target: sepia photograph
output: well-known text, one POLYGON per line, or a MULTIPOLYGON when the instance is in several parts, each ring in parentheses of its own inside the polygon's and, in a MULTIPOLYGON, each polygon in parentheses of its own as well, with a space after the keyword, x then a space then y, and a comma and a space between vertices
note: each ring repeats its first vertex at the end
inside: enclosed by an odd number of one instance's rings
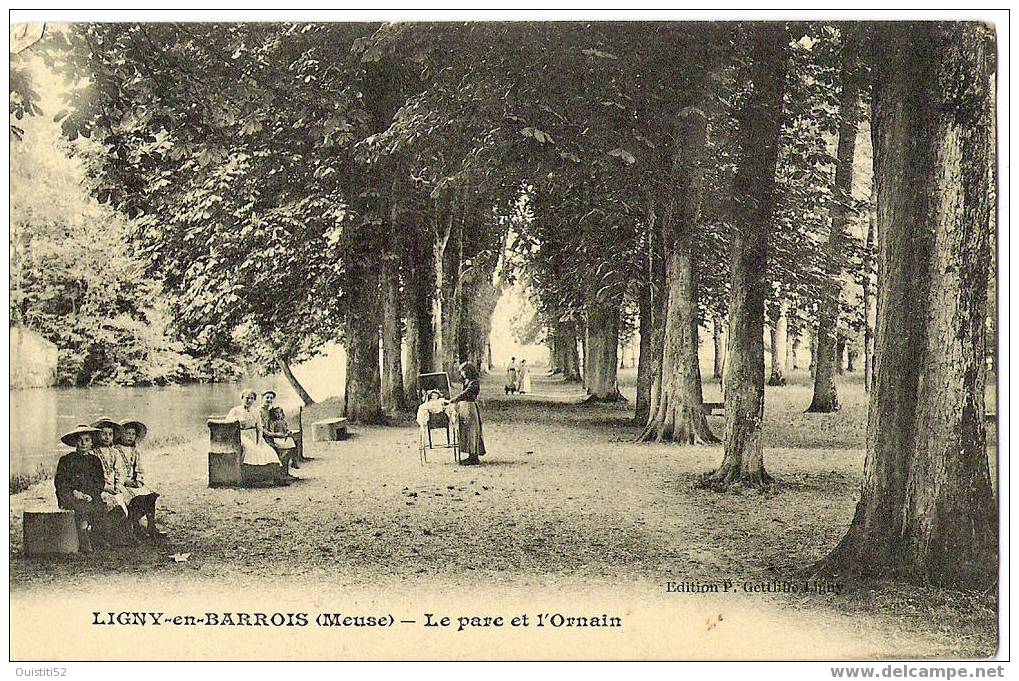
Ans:
MULTIPOLYGON (((134 661, 859 661, 898 677, 887 661, 988 661, 1007 657, 1007 534, 1007 456, 999 468, 999 341, 999 200, 1007 141, 1007 12, 946 19, 711 15, 598 19, 594 11, 558 19, 364 18, 205 20, 199 10, 173 20, 105 17, 9 23, 9 658, 12 663, 134 661)), ((861 671, 833 665, 828 679, 861 671)))

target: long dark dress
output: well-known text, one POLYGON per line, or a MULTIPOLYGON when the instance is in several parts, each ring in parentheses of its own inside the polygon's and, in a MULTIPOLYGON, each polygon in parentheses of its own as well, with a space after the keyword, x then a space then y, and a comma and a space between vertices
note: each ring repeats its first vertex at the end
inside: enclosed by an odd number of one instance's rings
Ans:
POLYGON ((484 456, 486 452, 483 438, 481 414, 476 401, 480 391, 480 382, 471 378, 465 382, 463 391, 450 400, 456 405, 458 428, 458 440, 460 452, 472 456, 484 456))

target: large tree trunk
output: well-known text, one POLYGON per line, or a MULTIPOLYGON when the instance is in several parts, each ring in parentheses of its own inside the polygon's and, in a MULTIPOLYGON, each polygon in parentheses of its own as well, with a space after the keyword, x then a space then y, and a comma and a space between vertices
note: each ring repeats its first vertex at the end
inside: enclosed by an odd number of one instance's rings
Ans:
POLYGON ((637 376, 636 383, 636 397, 634 421, 638 424, 645 424, 650 414, 652 385, 654 377, 653 373, 652 342, 652 306, 651 285, 648 281, 640 286, 638 294, 638 308, 639 324, 638 331, 640 338, 637 376))
POLYGON ((694 235, 699 220, 703 185, 703 159, 707 137, 707 124, 705 111, 688 106, 679 114, 674 142, 671 178, 675 190, 662 216, 661 231, 667 255, 665 309, 662 344, 661 364, 651 412, 641 439, 648 441, 672 441, 688 444, 700 444, 718 441, 709 428, 704 412, 698 349, 698 316, 696 267, 693 254, 694 235))
POLYGON ((713 379, 721 379, 723 374, 724 360, 724 323, 720 316, 716 315, 713 320, 713 379))
POLYGON ((384 410, 390 413, 407 410, 408 406, 403 381, 402 356, 402 331, 401 326, 399 281, 394 262, 387 261, 383 263, 382 278, 383 309, 382 340, 383 369, 382 376, 382 405, 384 410))
POLYGON ((799 344, 799 335, 794 331, 788 333, 788 324, 787 327, 787 343, 786 368, 791 371, 797 369, 797 348, 799 344))
POLYGON ((880 264, 875 380, 871 398, 863 494, 846 537, 818 569, 833 574, 855 573, 884 578, 896 576, 973 589, 993 583, 997 575, 997 512, 989 474, 984 420, 986 303, 989 264, 989 219, 994 207, 986 168, 995 146, 991 133, 994 44, 988 27, 974 22, 912 23, 883 27, 875 38, 881 56, 876 62, 874 117, 877 142, 875 150, 880 264))
POLYGON ((549 356, 548 366, 550 375, 554 375, 562 373, 561 362, 561 355, 559 333, 559 323, 558 319, 553 319, 547 329, 546 344, 548 348, 549 356))
POLYGON ((708 426, 703 406, 703 397, 698 352, 698 328, 694 263, 689 244, 681 245, 670 255, 667 269, 670 288, 663 342, 663 352, 659 382, 653 409, 640 439, 647 441, 669 441, 687 444, 704 444, 718 441, 708 426))
POLYGON ((461 277, 461 287, 458 341, 460 348, 459 357, 460 361, 469 361, 481 371, 486 371, 488 361, 487 354, 492 327, 494 311, 500 297, 502 285, 497 285, 492 281, 495 265, 475 264, 474 268, 461 277))
POLYGON ((290 385, 300 398, 305 406, 316 404, 314 400, 293 373, 289 362, 281 354, 275 354, 274 359, 290 385))
POLYGON ((810 346, 811 358, 808 369, 812 379, 814 378, 816 370, 817 346, 817 338, 816 327, 811 336, 810 346))
POLYGON ((841 332, 836 335, 836 342, 835 357, 834 355, 836 375, 842 375, 844 372, 847 344, 847 336, 841 332))
POLYGON ((652 224, 649 235, 650 245, 649 249, 651 281, 653 285, 651 291, 651 363, 650 368, 651 382, 650 405, 656 405, 659 400, 658 396, 661 385, 661 376, 663 361, 665 328, 668 309, 667 265, 662 231, 655 227, 657 216, 652 205, 649 215, 652 224))
POLYGON ((434 223, 434 240, 432 244, 432 261, 434 277, 434 286, 432 290, 432 326, 431 333, 433 348, 431 365, 434 370, 441 371, 446 364, 446 354, 454 349, 445 347, 448 332, 445 327, 449 316, 445 299, 446 291, 446 271, 445 267, 446 251, 453 225, 453 207, 450 206, 448 216, 441 217, 437 208, 434 223))
POLYGON ((409 403, 416 402, 418 393, 417 378, 421 371, 419 348, 419 318, 414 310, 407 310, 405 321, 405 334, 404 341, 406 349, 406 361, 403 366, 404 372, 404 381, 405 397, 409 403))
POLYGON ((661 357, 661 328, 664 324, 664 307, 661 300, 664 287, 664 265, 661 233, 657 226, 656 201, 654 193, 648 192, 646 198, 646 247, 642 267, 648 279, 641 285, 638 295, 639 327, 640 340, 636 404, 634 420, 636 424, 646 424, 657 396, 657 384, 660 379, 661 357))
POLYGON ((720 467, 705 477, 704 483, 715 489, 724 489, 735 483, 760 487, 771 480, 764 467, 761 430, 764 410, 764 357, 763 336, 765 299, 769 288, 766 278, 768 233, 771 228, 775 201, 775 175, 786 65, 786 48, 789 38, 783 24, 757 23, 750 26, 752 92, 745 105, 739 137, 742 156, 734 180, 735 202, 732 241, 732 285, 729 307, 729 348, 725 377, 726 425, 724 455, 720 467))
POLYGON ((580 369, 580 359, 577 348, 577 336, 576 323, 571 320, 559 322, 556 328, 557 332, 556 346, 559 354, 559 366, 565 382, 577 383, 582 380, 580 369))
POLYGON ((874 327, 876 320, 876 313, 875 298, 873 288, 873 256, 875 243, 876 201, 876 194, 872 191, 870 212, 864 257, 865 261, 865 269, 863 281, 864 321, 864 383, 866 393, 871 391, 873 383, 874 327))
POLYGON ((843 51, 841 72, 840 118, 834 191, 831 212, 830 232, 826 257, 832 269, 827 280, 823 283, 817 325, 817 356, 815 363, 813 398, 807 412, 824 413, 838 411, 840 407, 835 380, 836 373, 841 373, 841 356, 836 356, 838 350, 836 332, 842 288, 842 272, 843 244, 849 219, 852 197, 855 145, 860 110, 859 91, 859 48, 855 31, 849 28, 843 31, 843 51))
POLYGON ((460 335, 460 321, 462 310, 463 273, 461 269, 462 263, 462 233, 463 227, 462 223, 457 226, 454 238, 454 248, 446 248, 444 271, 445 275, 444 288, 441 293, 443 301, 442 306, 442 331, 443 335, 442 344, 443 352, 440 370, 446 372, 451 378, 459 375, 457 369, 461 361, 466 361, 466 357, 461 358, 460 335))
POLYGON ((773 386, 786 386, 786 362, 788 353, 787 332, 788 321, 787 316, 788 303, 783 298, 777 306, 777 314, 771 325, 771 370, 768 385, 773 386))
POLYGON ((365 256, 352 274, 359 285, 350 287, 346 295, 347 308, 345 331, 345 346, 347 357, 344 405, 345 416, 352 421, 369 424, 385 423, 385 418, 380 397, 381 389, 380 370, 378 273, 373 269, 378 265, 369 265, 365 256))
POLYGON ((590 401, 611 402, 623 399, 618 389, 617 378, 617 363, 619 320, 619 305, 614 303, 593 301, 587 305, 587 338, 585 346, 585 361, 584 382, 590 401))
POLYGON ((410 240, 405 270, 407 274, 404 290, 403 310, 405 315, 407 354, 407 361, 404 370, 404 395, 409 401, 417 402, 419 397, 418 375, 433 371, 432 315, 434 276, 431 270, 432 256, 431 240, 417 227, 408 230, 410 240))

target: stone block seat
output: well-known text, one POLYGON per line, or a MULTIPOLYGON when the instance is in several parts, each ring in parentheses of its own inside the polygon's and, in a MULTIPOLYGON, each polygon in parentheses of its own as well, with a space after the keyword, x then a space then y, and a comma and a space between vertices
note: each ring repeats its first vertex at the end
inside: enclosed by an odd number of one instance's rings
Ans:
POLYGON ((348 420, 343 417, 334 418, 318 421, 313 424, 313 440, 317 442, 324 441, 338 441, 345 440, 349 437, 348 428, 348 420))
POLYGON ((74 511, 58 509, 42 508, 24 511, 23 518, 24 556, 40 556, 70 554, 76 554, 79 550, 79 542, 74 511))
POLYGON ((209 487, 251 487, 274 486, 277 481, 277 471, 275 466, 242 466, 242 450, 239 424, 235 421, 229 421, 219 417, 213 417, 206 421, 210 430, 209 469, 209 487))

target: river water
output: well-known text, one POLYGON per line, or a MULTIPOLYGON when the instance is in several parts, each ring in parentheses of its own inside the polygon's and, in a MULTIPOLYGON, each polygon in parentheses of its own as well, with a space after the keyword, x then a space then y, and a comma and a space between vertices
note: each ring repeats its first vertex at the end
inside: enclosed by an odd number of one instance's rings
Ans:
MULTIPOLYGON (((259 391, 270 388, 278 392, 278 402, 290 416, 302 404, 283 376, 268 376, 242 383, 197 384, 180 386, 148 387, 36 388, 10 391, 10 476, 35 473, 40 464, 51 466, 69 449, 60 442, 59 437, 81 423, 89 423, 103 416, 120 421, 129 419, 142 421, 148 426, 150 439, 171 436, 199 437, 208 435, 206 422, 209 417, 223 415, 237 403, 240 390, 246 386, 259 391)), ((343 357, 342 351, 320 356, 294 368, 295 374, 316 401, 341 393, 343 382, 343 357)))

